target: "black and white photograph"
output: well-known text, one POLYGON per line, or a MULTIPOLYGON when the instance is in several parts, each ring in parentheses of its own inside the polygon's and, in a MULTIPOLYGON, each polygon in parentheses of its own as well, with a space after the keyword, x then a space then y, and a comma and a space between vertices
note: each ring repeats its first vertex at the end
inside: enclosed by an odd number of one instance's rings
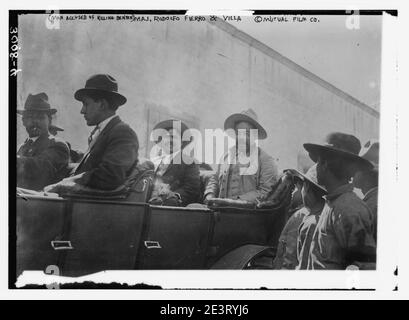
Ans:
POLYGON ((385 88, 394 86, 396 54, 393 50, 389 29, 398 20, 399 10, 337 9, 283 10, 272 7, 268 10, 254 9, 201 11, 172 9, 163 10, 30 8, 9 10, 8 47, 9 116, 9 210, 8 215, 9 289, 167 289, 332 290, 374 293, 386 288, 391 293, 398 290, 399 249, 389 249, 392 224, 399 224, 397 215, 389 212, 391 204, 385 192, 391 191, 398 165, 395 161, 396 129, 387 122, 396 116, 393 105, 384 107, 389 96, 385 88))

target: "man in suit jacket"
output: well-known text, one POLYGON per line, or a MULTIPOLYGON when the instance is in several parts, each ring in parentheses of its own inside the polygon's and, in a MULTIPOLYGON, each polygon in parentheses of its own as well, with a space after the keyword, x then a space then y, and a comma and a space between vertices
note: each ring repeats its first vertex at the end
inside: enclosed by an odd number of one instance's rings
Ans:
POLYGON ((69 160, 69 150, 67 145, 60 139, 50 136, 49 131, 51 124, 51 115, 58 111, 50 107, 47 94, 43 93, 35 95, 29 94, 24 106, 24 110, 17 110, 17 113, 22 115, 22 120, 27 132, 29 136, 23 144, 19 148, 17 154, 17 186, 21 188, 36 190, 41 190, 46 186, 60 180, 66 172, 69 160))
POLYGON ((116 115, 116 110, 126 102, 126 98, 122 95, 118 93, 118 85, 115 79, 109 75, 101 74, 93 76, 87 80, 85 88, 78 90, 75 94, 75 98, 83 103, 81 114, 83 114, 88 126, 95 126, 88 139, 89 145, 88 149, 84 156, 69 178, 65 179, 54 185, 47 187, 45 191, 59 193, 80 191, 82 186, 102 190, 112 190, 122 185, 126 180, 132 171, 138 160, 138 141, 136 133, 116 115))
POLYGON ((200 182, 199 167, 193 158, 182 152, 187 143, 183 143, 181 138, 183 134, 188 128, 184 123, 179 120, 172 119, 163 121, 156 125, 154 130, 163 129, 161 137, 161 155, 151 159, 155 166, 155 182, 151 200, 149 202, 152 204, 174 206, 184 206, 198 201, 200 194, 200 182))

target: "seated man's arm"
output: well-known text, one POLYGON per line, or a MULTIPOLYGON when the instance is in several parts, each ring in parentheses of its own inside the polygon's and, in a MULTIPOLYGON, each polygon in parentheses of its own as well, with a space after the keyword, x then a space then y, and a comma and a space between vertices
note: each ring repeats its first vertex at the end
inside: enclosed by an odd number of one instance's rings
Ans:
POLYGON ((24 175, 25 177, 35 181, 44 181, 44 185, 51 183, 56 179, 59 171, 68 166, 69 158, 69 151, 68 146, 63 142, 59 141, 52 144, 38 155, 31 157, 17 156, 17 171, 18 175, 24 175))
POLYGON ((138 140, 136 134, 131 130, 118 130, 108 143, 106 150, 98 166, 91 170, 83 173, 80 177, 76 179, 76 183, 92 188, 104 190, 112 190, 118 187, 124 183, 138 159, 138 140))
POLYGON ((205 202, 207 198, 212 197, 217 197, 219 193, 219 177, 221 165, 219 164, 216 172, 212 174, 211 175, 208 180, 207 184, 204 189, 204 200, 205 202))
POLYGON ((238 197, 242 200, 251 202, 255 202, 257 198, 264 197, 268 192, 272 190, 273 185, 277 182, 278 176, 278 172, 277 167, 274 161, 271 156, 265 154, 264 156, 260 156, 259 163, 260 166, 259 183, 256 190, 252 190, 238 197))

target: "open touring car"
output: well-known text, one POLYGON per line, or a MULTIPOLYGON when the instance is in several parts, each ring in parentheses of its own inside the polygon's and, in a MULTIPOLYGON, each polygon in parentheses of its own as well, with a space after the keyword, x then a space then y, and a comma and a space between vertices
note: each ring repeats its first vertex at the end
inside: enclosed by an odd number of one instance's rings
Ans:
POLYGON ((44 195, 17 195, 17 277, 25 270, 45 270, 49 266, 57 266, 61 276, 79 276, 106 270, 169 269, 232 269, 257 268, 257 257, 268 257, 272 259, 275 253, 279 236, 286 220, 286 213, 293 184, 291 180, 281 178, 270 194, 280 200, 268 201, 263 205, 250 207, 229 206, 221 204, 207 207, 177 207, 155 206, 147 204, 153 185, 153 171, 143 171, 139 165, 123 187, 113 191, 86 190, 78 194, 68 194, 57 197, 48 197, 44 195))

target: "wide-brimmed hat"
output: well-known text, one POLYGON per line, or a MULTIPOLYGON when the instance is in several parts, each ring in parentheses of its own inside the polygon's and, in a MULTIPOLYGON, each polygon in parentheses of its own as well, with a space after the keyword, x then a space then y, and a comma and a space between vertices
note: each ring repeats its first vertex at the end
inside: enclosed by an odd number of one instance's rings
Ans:
POLYGON ((316 187, 325 194, 327 194, 327 192, 326 188, 318 183, 317 174, 317 164, 314 164, 313 166, 309 168, 307 172, 304 174, 300 172, 301 171, 294 169, 289 169, 284 171, 288 171, 303 181, 307 181, 314 185, 316 187))
POLYGON ((111 76, 107 74, 98 74, 90 77, 86 82, 85 87, 76 91, 74 96, 76 100, 82 101, 84 95, 87 95, 87 93, 99 93, 114 98, 117 103, 117 106, 120 106, 126 103, 127 99, 122 95, 118 91, 118 84, 116 80, 111 76))
POLYGON ((224 130, 231 129, 235 129, 235 124, 238 122, 244 121, 252 124, 258 131, 258 139, 264 139, 268 136, 266 131, 261 125, 258 121, 258 119, 257 115, 254 110, 250 109, 243 111, 240 113, 236 113, 229 116, 225 121, 224 126, 224 130))
POLYGON ((368 160, 373 166, 373 170, 374 170, 378 171, 379 165, 379 141, 372 139, 374 140, 369 140, 364 146, 361 151, 359 155, 364 159, 368 160))
POLYGON ((18 108, 17 113, 22 115, 23 114, 29 112, 44 112, 51 115, 56 113, 58 111, 54 108, 51 108, 50 103, 49 103, 47 94, 43 92, 44 93, 34 94, 29 94, 26 100, 24 107, 24 109, 19 109, 18 108))
POLYGON ((327 155, 341 157, 347 161, 353 162, 362 167, 371 169, 373 166, 371 162, 359 156, 359 153, 361 149, 361 144, 358 138, 352 135, 338 132, 334 132, 329 134, 326 138, 324 143, 320 144, 311 143, 307 143, 303 144, 304 148, 308 151, 311 159, 316 163, 319 155, 327 155))

